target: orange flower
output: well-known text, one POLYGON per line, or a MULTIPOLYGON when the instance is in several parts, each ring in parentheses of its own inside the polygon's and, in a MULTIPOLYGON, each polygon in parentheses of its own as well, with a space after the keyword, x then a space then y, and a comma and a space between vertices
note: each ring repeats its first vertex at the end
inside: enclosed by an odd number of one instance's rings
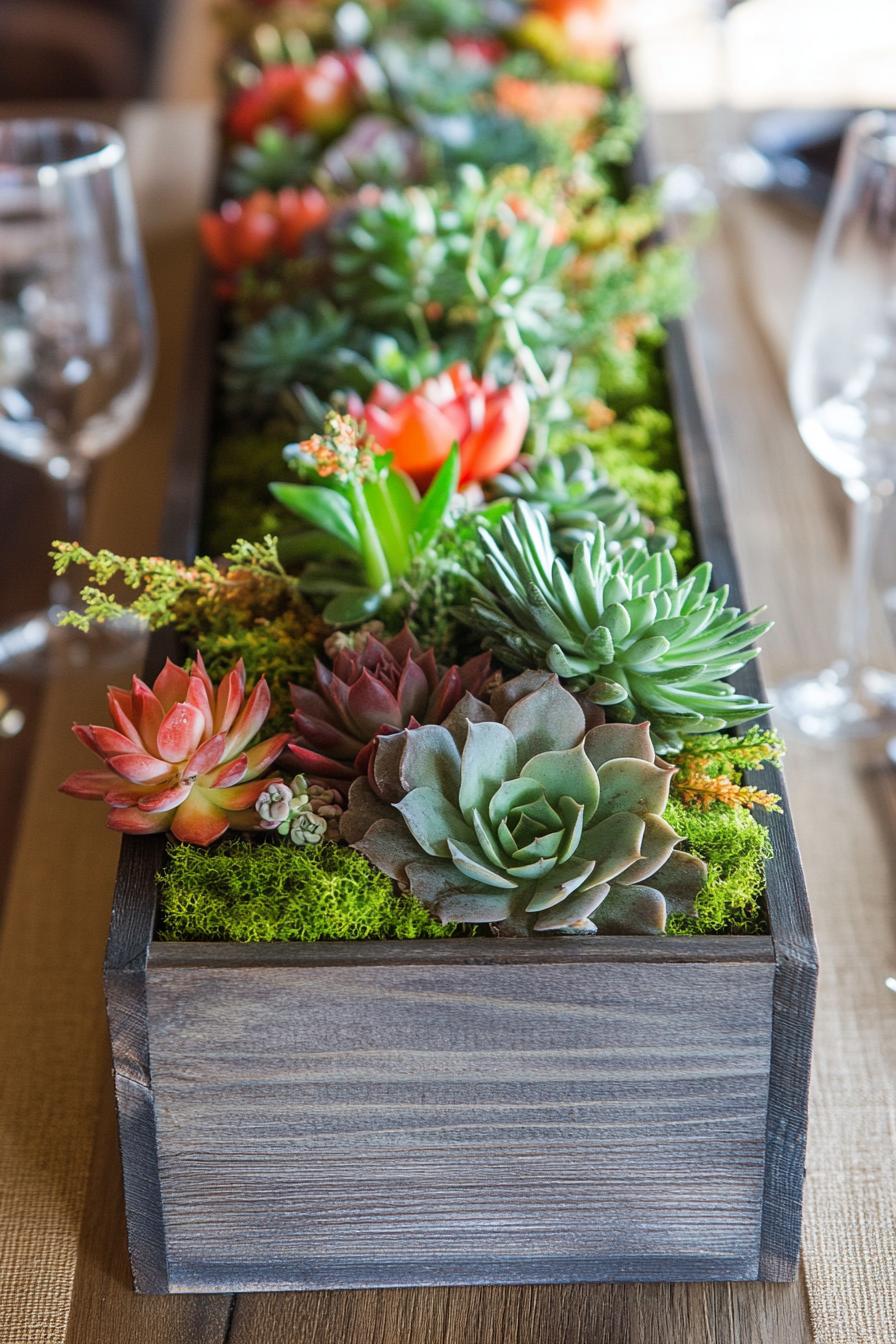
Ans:
POLYGON ((227 130, 238 140, 252 142, 258 129, 264 125, 275 123, 292 132, 310 131, 322 135, 335 135, 348 123, 357 105, 357 84, 354 63, 350 56, 329 52, 321 55, 310 66, 272 65, 263 68, 256 84, 239 92, 234 99, 227 115, 227 130))
POLYGON ((563 35, 564 43, 571 55, 584 60, 602 60, 613 54, 618 46, 618 36, 613 18, 611 0, 536 0, 535 9, 554 23, 563 35))
POLYGON ((307 235, 323 226, 329 218, 330 208, 326 198, 316 187, 302 189, 284 188, 275 195, 266 191, 257 191, 243 201, 225 201, 218 213, 204 213, 200 220, 200 234, 206 253, 216 269, 225 275, 231 275, 243 268, 259 264, 273 255, 292 257, 299 253, 307 235))
POLYGON ((592 86, 568 82, 538 83, 508 75, 501 75, 495 83, 495 99, 500 110, 535 125, 542 123, 578 128, 593 120, 600 113, 605 97, 603 90, 592 86))
POLYGON ((460 447, 460 484, 481 481, 501 472, 519 455, 528 426, 530 406, 522 385, 515 383, 500 388, 489 376, 477 381, 467 364, 456 363, 438 376, 428 379, 410 394, 385 381, 378 384, 366 406, 356 396, 350 404, 351 414, 366 423, 369 433, 382 450, 394 453, 394 466, 410 475, 420 487, 425 489, 447 457, 455 441, 460 447))

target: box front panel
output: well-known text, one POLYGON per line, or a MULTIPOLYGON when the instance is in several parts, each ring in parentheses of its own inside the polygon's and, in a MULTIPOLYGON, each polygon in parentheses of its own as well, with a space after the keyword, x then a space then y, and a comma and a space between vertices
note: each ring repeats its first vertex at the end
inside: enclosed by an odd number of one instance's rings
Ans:
POLYGON ((150 1051, 170 1287, 187 1291, 522 1281, 752 1278, 757 1276, 768 1090, 773 966, 769 964, 625 964, 612 962, 570 965, 287 967, 247 968, 150 967, 147 979, 150 1051))

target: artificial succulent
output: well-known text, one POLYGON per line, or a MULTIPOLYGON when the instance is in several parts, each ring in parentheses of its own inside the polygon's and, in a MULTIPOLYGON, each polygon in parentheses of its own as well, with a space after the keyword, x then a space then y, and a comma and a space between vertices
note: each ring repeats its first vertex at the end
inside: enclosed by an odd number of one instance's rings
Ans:
POLYGON ((634 541, 614 555, 601 524, 592 540, 579 543, 570 564, 556 554, 544 515, 518 500, 511 514, 502 518, 497 536, 484 527, 478 532, 487 556, 484 583, 474 582, 469 615, 490 649, 510 668, 544 667, 558 674, 572 690, 582 691, 616 720, 630 723, 648 719, 658 750, 679 751, 683 737, 715 731, 753 719, 769 707, 736 690, 725 680, 759 653, 748 647, 771 626, 751 626, 752 613, 728 606, 728 586, 710 592, 711 565, 703 563, 681 580, 669 552, 650 553, 643 542, 634 541))
POLYGON ((181 841, 205 846, 230 829, 251 830, 258 828, 257 799, 276 781, 263 778, 282 751, 290 735, 284 732, 252 745, 269 714, 271 698, 265 679, 260 679, 248 697, 242 660, 214 687, 199 653, 189 672, 168 660, 151 688, 135 676, 130 691, 110 687, 107 700, 115 727, 74 725, 74 735, 100 757, 105 768, 73 773, 59 788, 74 797, 105 801, 110 809, 106 824, 113 830, 139 834, 169 831, 181 841))
POLYGON ((707 871, 701 861, 676 849, 680 836, 663 820, 673 769, 656 760, 647 725, 599 724, 553 674, 527 672, 495 689, 489 706, 468 693, 441 725, 425 726, 381 739, 371 775, 353 783, 341 822, 342 837, 412 893, 441 921, 487 922, 506 935, 551 932, 657 934, 664 931, 668 912, 690 913, 707 871))
POLYGON ((407 628, 392 638, 383 640, 364 630, 352 640, 344 638, 330 665, 318 659, 315 666, 317 690, 291 687, 297 736, 290 749, 301 770, 316 783, 323 783, 345 794, 352 780, 368 772, 379 736, 419 725, 441 723, 467 691, 478 696, 492 674, 490 654, 478 655, 459 666, 439 667, 431 649, 424 650, 407 628))
POLYGON ((533 459, 519 459, 483 485, 488 499, 522 499, 547 518, 553 545, 563 553, 571 553, 579 543, 593 539, 599 523, 604 526, 608 544, 619 545, 637 537, 650 538, 652 550, 668 540, 667 534, 656 535, 653 526, 626 492, 615 486, 597 464, 593 455, 585 446, 572 446, 560 454, 548 453, 533 459))

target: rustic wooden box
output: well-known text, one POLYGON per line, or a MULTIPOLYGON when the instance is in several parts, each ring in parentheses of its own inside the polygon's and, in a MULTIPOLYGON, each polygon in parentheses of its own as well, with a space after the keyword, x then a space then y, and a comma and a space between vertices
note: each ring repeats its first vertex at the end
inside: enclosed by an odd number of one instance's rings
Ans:
MULTIPOLYGON (((124 838, 105 970, 132 1266, 140 1292, 182 1292, 521 1282, 791 1279, 797 1266, 816 961, 798 853, 787 809, 769 820, 776 857, 769 870, 767 937, 469 939, 440 942, 247 946, 155 941, 155 874, 165 851, 161 840, 124 838)), ((738 584, 684 328, 673 327, 667 366, 699 546, 738 599, 738 584)), ((203 407, 196 398, 174 475, 166 546, 173 554, 188 547, 200 512, 203 407)), ((750 666, 740 684, 758 693, 758 674, 750 666)))

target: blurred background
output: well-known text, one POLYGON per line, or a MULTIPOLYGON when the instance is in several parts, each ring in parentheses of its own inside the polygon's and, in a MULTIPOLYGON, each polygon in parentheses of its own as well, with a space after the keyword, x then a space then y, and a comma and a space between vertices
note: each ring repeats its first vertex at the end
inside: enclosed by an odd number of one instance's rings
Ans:
MULTIPOLYGON (((733 105, 744 108, 891 105, 896 94, 896 4, 888 0, 736 0, 617 0, 621 24, 637 47, 636 64, 640 87, 656 109, 703 108, 724 95, 733 105)), ((201 99, 213 95, 214 39, 210 0, 2 0, 0 7, 0 87, 4 101, 118 98, 201 99)))

